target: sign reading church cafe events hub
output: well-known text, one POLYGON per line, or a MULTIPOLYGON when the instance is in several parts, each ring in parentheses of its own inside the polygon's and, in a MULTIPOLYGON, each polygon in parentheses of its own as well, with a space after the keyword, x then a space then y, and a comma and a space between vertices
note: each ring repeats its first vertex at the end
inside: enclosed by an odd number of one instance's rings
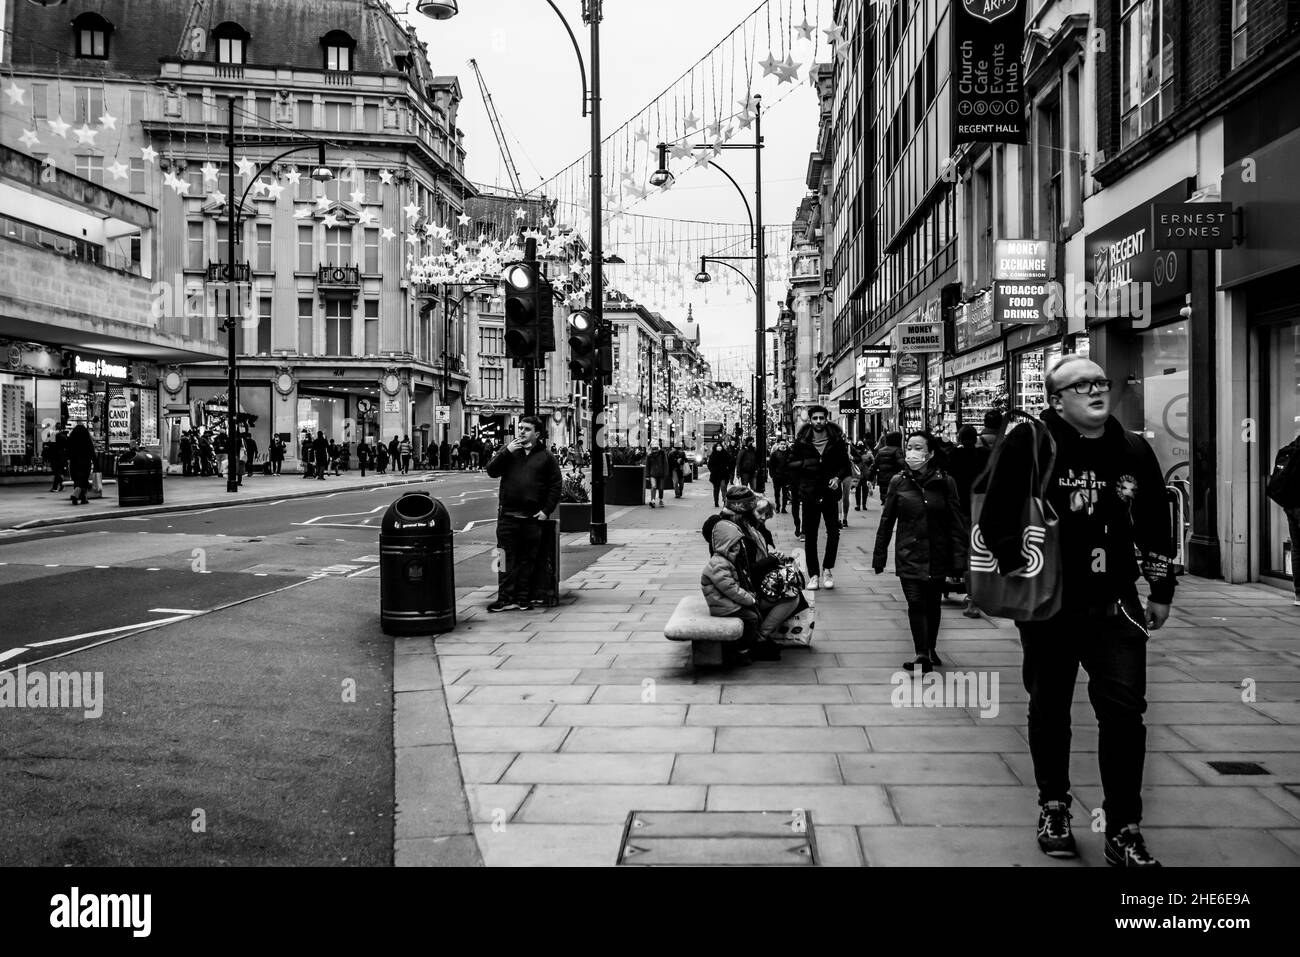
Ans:
POLYGON ((1026 114, 1024 102, 1022 59, 1024 39, 1026 0, 953 0, 949 7, 953 25, 951 64, 951 120, 953 145, 965 142, 998 142, 1022 144, 1026 142, 1026 114))
POLYGON ((996 240, 993 277, 993 308, 995 321, 999 323, 1044 323, 1052 320, 1046 308, 1049 292, 1051 244, 1044 240, 996 240))

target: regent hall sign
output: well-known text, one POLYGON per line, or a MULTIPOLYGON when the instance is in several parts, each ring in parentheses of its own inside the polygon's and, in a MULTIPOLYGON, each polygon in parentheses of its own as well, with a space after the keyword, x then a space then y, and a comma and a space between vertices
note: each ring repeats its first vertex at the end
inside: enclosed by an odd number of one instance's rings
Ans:
POLYGON ((106 379, 126 381, 128 377, 128 366, 124 363, 116 363, 103 358, 86 358, 79 355, 74 355, 73 370, 76 375, 99 379, 106 379))

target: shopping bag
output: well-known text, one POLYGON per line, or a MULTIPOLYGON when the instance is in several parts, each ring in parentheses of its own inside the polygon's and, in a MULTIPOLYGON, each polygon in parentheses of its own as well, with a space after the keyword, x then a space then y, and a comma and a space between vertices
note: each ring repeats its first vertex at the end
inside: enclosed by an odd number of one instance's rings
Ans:
POLYGON ((978 478, 972 490, 972 519, 969 555, 970 587, 969 596, 977 607, 988 616, 1006 618, 1021 622, 1046 620, 1060 612, 1062 597, 1062 577, 1059 547, 1059 518, 1045 496, 1055 458, 1055 445, 1048 432, 1050 451, 1046 467, 1040 461, 1042 436, 1046 431, 1045 426, 1031 420, 1034 431, 1033 448, 1033 466, 1028 477, 1029 493, 1020 515, 1021 551, 1028 564, 1009 575, 999 574, 995 557, 988 547, 979 524, 989 479, 994 473, 1003 445, 999 441, 987 468, 978 478))
POLYGON ((779 626, 773 640, 782 645, 794 647, 806 647, 810 645, 814 635, 815 625, 815 596, 813 592, 804 589, 795 613, 779 626))

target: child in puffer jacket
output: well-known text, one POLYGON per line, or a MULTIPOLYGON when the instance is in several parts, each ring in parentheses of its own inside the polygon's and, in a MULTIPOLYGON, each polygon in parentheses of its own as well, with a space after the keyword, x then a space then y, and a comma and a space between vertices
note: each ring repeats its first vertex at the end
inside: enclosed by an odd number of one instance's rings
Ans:
MULTIPOLYGON (((737 617, 743 622, 744 632, 735 652, 735 657, 739 663, 747 663, 747 652, 757 642, 760 617, 756 607, 757 599, 738 567, 738 561, 742 561, 743 542, 737 537, 712 554, 705 566, 701 578, 701 587, 713 617, 737 617)), ((730 644, 724 644, 724 650, 730 651, 730 644)))

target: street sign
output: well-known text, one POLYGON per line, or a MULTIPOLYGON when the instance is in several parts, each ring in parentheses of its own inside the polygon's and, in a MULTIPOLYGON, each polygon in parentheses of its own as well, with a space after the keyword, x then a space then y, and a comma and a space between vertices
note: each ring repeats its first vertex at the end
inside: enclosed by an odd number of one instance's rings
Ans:
POLYGON ((941 353, 943 349, 943 322, 913 322, 899 325, 899 351, 904 354, 913 353, 941 353))
POLYGON ((449 424, 451 420, 450 410, 450 406, 444 405, 435 406, 435 422, 438 424, 449 424))

